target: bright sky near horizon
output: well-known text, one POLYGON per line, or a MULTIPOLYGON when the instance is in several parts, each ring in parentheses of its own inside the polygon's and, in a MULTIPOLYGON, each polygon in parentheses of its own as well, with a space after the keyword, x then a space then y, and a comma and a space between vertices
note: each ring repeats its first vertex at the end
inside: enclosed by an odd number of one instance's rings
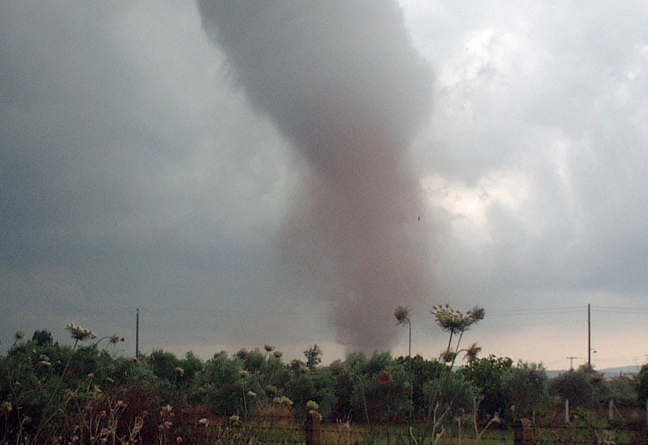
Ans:
POLYGON ((478 341, 483 353, 542 363, 552 370, 587 360, 587 305, 592 304, 592 360, 597 369, 648 362, 648 110, 648 5, 644 2, 455 1, 399 0, 402 16, 386 0, 380 16, 373 0, 294 4, 283 1, 256 15, 263 2, 242 2, 253 12, 243 17, 230 10, 238 26, 226 36, 219 14, 190 2, 162 1, 131 2, 0 3, 0 347, 7 349, 15 331, 51 330, 58 341, 71 343, 63 327, 70 321, 105 335, 124 335, 123 354, 134 353, 135 309, 141 310, 141 350, 165 349, 180 355, 192 349, 205 359, 217 352, 274 345, 290 360, 315 343, 322 345, 325 363, 344 356, 345 347, 386 347, 396 355, 407 354, 407 331, 392 316, 397 303, 412 306, 413 353, 436 357, 448 341, 429 314, 433 305, 447 303, 464 312, 477 304, 486 309, 486 318, 464 335, 465 346, 478 341), (366 211, 373 221, 361 221, 367 183, 403 198, 366 211), (396 141, 379 148, 385 162, 353 155, 369 147, 369 141, 396 141), (344 197, 358 193, 359 200, 337 201, 324 178, 331 172, 344 197), (355 147, 324 159, 332 138, 355 147), (389 215, 402 204, 411 205, 412 214, 389 215), (392 179, 388 166, 409 173, 392 179), (350 226, 330 230, 339 220, 350 226), (396 245, 405 253, 391 257, 396 245), (297 63, 309 70, 291 70, 297 63))

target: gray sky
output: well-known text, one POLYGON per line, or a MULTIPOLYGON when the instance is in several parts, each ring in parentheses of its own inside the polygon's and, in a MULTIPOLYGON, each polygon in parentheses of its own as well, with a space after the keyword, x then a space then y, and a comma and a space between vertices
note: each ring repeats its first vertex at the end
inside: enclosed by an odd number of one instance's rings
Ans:
POLYGON ((448 2, 401 0, 404 24, 397 8, 358 2, 304 3, 294 13, 283 3, 270 13, 239 15, 233 44, 214 34, 220 25, 204 11, 206 33, 197 4, 176 2, 46 3, 3 2, 0 6, 0 338, 5 349, 16 330, 50 329, 61 342, 70 342, 62 328, 71 321, 105 335, 124 335, 124 354, 134 352, 135 308, 141 308, 141 350, 165 349, 181 355, 192 349, 206 359, 217 351, 273 345, 293 359, 314 343, 322 345, 326 362, 343 356, 346 347, 390 347, 396 356, 407 352, 405 328, 395 326, 394 305, 409 304, 413 310, 413 352, 436 357, 446 340, 429 315, 433 305, 447 302, 463 311, 478 303, 486 309, 486 318, 465 336, 466 343, 479 341, 484 353, 540 362, 554 369, 568 366, 567 356, 587 357, 587 304, 591 302, 593 361, 597 367, 644 363, 648 349, 646 285, 648 278, 648 98, 648 6, 643 2, 448 2), (372 206, 373 189, 380 189, 380 205, 372 206), (319 168, 337 162, 352 169, 319 168))

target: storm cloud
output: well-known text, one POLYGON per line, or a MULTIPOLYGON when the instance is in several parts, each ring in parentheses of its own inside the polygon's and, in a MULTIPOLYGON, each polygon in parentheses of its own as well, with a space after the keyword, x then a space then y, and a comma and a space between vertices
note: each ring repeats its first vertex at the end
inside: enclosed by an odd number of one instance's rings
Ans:
POLYGON ((323 349, 325 362, 342 357, 345 348, 390 346, 394 355, 407 353, 407 334, 392 316, 395 305, 412 305, 412 352, 436 357, 447 341, 428 312, 433 304, 447 302, 462 311, 480 303, 487 317, 466 334, 466 341, 478 341, 484 353, 544 363, 551 370, 568 366, 567 356, 587 357, 586 304, 592 303, 592 343, 596 367, 644 363, 647 346, 648 218, 648 59, 647 6, 637 2, 482 2, 403 0, 397 2, 296 2, 268 8, 258 2, 231 2, 238 10, 211 10, 223 6, 166 0, 131 3, 70 1, 64 4, 0 2, 0 307, 0 348, 9 348, 15 330, 51 329, 58 342, 72 344, 63 326, 72 321, 100 334, 124 336, 123 355, 134 354, 135 310, 141 308, 141 351, 161 348, 181 355, 192 349, 205 359, 220 351, 274 344, 289 361, 317 342, 323 349))

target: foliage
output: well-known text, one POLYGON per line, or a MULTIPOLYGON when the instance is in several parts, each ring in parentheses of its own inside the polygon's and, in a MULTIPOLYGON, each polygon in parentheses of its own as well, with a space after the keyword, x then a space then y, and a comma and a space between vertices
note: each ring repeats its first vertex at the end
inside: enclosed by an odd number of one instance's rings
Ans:
POLYGON ((57 344, 48 331, 36 331, 30 340, 23 332, 14 336, 14 343, 0 360, 0 443, 176 443, 179 437, 187 443, 227 443, 239 441, 283 441, 270 433, 273 425, 301 424, 307 416, 322 416, 322 421, 339 427, 338 441, 354 425, 362 424, 366 436, 379 429, 375 425, 414 424, 413 437, 421 443, 461 425, 468 426, 474 423, 475 434, 481 437, 500 412, 503 423, 519 418, 545 415, 549 418, 561 409, 566 396, 580 420, 598 421, 596 410, 611 398, 622 411, 648 396, 648 367, 637 378, 621 377, 608 381, 588 366, 549 380, 542 365, 519 362, 515 367, 511 359, 492 356, 475 359, 456 371, 440 361, 419 356, 394 358, 388 351, 374 353, 370 358, 358 350, 326 366, 321 365, 322 351, 316 344, 305 352, 305 359, 284 363, 280 352, 270 345, 250 350, 241 349, 232 355, 221 351, 205 362, 189 351, 182 359, 167 351, 156 350, 139 358, 118 357, 99 347, 101 340, 91 343, 75 338, 74 347, 57 344), (267 436, 254 436, 253 425, 266 428, 267 436), (550 406, 549 393, 555 395, 555 405, 550 406))
POLYGON ((571 370, 551 380, 549 387, 549 391, 551 395, 558 396, 563 401, 567 399, 572 407, 580 407, 592 409, 596 408, 600 402, 609 400, 609 391, 602 374, 597 372, 588 365, 583 365, 577 371, 571 370))
POLYGON ((497 357, 491 354, 487 357, 474 360, 456 372, 472 383, 477 388, 482 399, 480 407, 481 411, 486 415, 503 414, 507 405, 503 384, 503 377, 511 371, 513 363, 512 359, 508 358, 497 357))
POLYGON ((436 408, 442 412, 447 410, 450 417, 456 417, 468 412, 472 412, 474 400, 478 397, 479 391, 473 384, 460 374, 452 373, 447 376, 434 378, 425 383, 423 387, 423 395, 425 396, 427 409, 431 411, 436 408))
POLYGON ((507 402, 507 406, 511 408, 513 418, 534 418, 536 413, 546 411, 549 405, 548 378, 545 369, 542 364, 529 363, 520 361, 518 364, 503 375, 503 390, 507 402))
POLYGON ((622 375, 606 381, 606 385, 609 392, 609 396, 614 402, 617 407, 640 407, 638 394, 636 388, 636 379, 632 376, 622 375))
POLYGON ((315 345, 303 352, 306 358, 306 366, 311 370, 313 370, 321 363, 323 351, 321 349, 316 343, 315 345))
POLYGON ((648 364, 644 364, 641 368, 639 373, 636 379, 636 391, 638 396, 639 402, 643 405, 645 405, 648 398, 648 364))

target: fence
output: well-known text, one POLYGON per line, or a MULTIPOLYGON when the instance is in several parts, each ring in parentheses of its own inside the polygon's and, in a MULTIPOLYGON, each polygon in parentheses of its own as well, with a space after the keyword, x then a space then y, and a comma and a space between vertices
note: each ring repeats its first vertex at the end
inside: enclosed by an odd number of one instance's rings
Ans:
POLYGON ((611 425, 601 426, 559 422, 554 425, 538 425, 527 419, 523 419, 507 425, 501 424, 489 430, 483 436, 476 438, 475 428, 447 428, 441 432, 429 424, 400 425, 386 424, 378 425, 347 422, 323 422, 317 415, 300 419, 265 416, 251 416, 244 420, 234 422, 223 419, 195 427, 190 431, 186 429, 185 443, 207 444, 220 443, 238 444, 261 443, 304 444, 313 445, 346 444, 439 444, 471 444, 475 443, 527 445, 534 444, 604 444, 608 445, 635 444, 648 444, 648 432, 644 424, 633 427, 626 425, 611 425))

